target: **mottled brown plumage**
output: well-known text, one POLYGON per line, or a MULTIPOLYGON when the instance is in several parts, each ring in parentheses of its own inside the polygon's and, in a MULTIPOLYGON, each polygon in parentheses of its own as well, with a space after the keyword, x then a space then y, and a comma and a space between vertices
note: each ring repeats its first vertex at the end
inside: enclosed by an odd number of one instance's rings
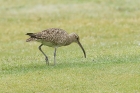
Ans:
POLYGON ((73 42, 74 42, 78 43, 81 48, 83 51, 85 58, 86 56, 86 54, 84 49, 81 44, 79 40, 79 36, 78 35, 74 33, 68 34, 65 30, 57 28, 50 28, 46 30, 41 31, 43 32, 33 33, 29 33, 25 34, 30 36, 30 38, 26 40, 26 42, 35 41, 39 42, 42 44, 39 46, 39 50, 43 53, 46 58, 45 58, 49 65, 48 58, 45 54, 41 49, 41 46, 44 45, 51 47, 54 47, 55 48, 54 57, 54 64, 56 63, 55 60, 56 52, 56 48, 63 46, 65 46, 71 44, 73 42))

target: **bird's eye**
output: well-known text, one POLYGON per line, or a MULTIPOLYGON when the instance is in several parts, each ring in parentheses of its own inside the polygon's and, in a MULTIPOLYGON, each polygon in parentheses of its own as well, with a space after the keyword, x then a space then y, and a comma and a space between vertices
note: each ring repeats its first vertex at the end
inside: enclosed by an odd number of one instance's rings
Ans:
POLYGON ((79 40, 79 37, 77 37, 77 40, 79 40))
POLYGON ((77 40, 79 40, 79 36, 76 34, 74 35, 77 40))

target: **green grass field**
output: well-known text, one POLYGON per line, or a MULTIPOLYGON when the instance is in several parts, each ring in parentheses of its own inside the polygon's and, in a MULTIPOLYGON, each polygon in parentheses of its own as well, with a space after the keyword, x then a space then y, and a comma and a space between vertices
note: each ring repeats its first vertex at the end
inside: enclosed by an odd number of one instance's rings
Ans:
POLYGON ((36 0, 31 1, 27 0, 19 1, 21 0, 0 0, 0 93, 140 93, 140 0, 68 0, 36 0), (39 43, 33 42, 27 43, 26 40, 29 37, 25 35, 28 32, 38 32, 51 27, 61 28, 65 30, 69 33, 74 32, 80 36, 80 40, 87 53, 87 58, 85 59, 81 50, 78 45, 74 43, 68 46, 58 48, 56 60, 57 60, 57 65, 53 67, 53 55, 54 49, 49 47, 43 47, 43 49, 48 56, 50 62, 50 66, 47 66, 45 62, 44 57, 38 49, 39 43))

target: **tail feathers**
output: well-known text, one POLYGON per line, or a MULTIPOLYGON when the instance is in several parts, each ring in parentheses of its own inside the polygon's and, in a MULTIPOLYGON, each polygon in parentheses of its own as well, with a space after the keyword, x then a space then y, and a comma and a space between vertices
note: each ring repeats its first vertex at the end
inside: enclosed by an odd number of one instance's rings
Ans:
POLYGON ((29 33, 25 34, 31 36, 33 33, 29 33))
POLYGON ((28 35, 32 37, 37 37, 33 34, 35 33, 29 33, 25 34, 28 35))
POLYGON ((35 41, 36 41, 36 38, 28 38, 26 41, 26 42, 35 41))

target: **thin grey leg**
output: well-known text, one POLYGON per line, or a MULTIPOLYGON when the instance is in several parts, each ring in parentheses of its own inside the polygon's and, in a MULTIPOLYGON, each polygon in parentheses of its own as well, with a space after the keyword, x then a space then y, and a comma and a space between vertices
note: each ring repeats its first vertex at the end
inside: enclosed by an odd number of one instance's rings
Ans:
POLYGON ((54 65, 56 65, 56 49, 58 48, 55 48, 54 55, 54 65))
POLYGON ((47 56, 46 55, 42 50, 41 48, 43 45, 42 43, 39 47, 39 49, 45 57, 46 63, 47 64, 49 65, 49 61, 47 56))

